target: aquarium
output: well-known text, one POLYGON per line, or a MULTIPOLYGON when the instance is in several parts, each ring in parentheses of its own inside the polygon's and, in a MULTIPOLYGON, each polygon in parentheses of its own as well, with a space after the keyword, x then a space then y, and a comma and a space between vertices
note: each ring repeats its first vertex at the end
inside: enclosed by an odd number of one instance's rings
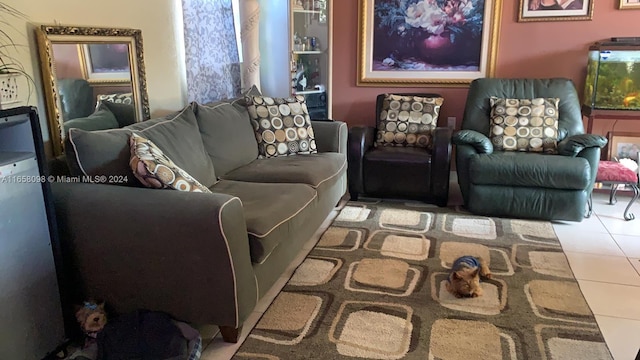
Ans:
POLYGON ((634 40, 621 40, 596 43, 589 48, 588 61, 583 104, 594 109, 627 110, 640 110, 640 39, 634 38, 634 40))

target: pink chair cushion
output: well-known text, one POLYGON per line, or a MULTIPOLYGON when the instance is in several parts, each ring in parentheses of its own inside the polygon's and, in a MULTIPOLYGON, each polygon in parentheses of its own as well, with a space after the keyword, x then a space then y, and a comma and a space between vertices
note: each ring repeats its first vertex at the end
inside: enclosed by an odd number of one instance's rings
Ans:
POLYGON ((611 161, 600 161, 599 164, 597 173, 596 182, 607 182, 636 183, 638 182, 638 178, 635 172, 621 164, 617 162, 611 161))

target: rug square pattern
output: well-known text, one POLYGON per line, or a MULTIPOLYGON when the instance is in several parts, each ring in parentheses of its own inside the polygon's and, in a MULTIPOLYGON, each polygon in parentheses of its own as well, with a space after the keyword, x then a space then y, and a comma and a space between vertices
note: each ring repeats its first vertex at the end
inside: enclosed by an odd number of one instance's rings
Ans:
POLYGON ((502 359, 502 353, 500 333, 499 329, 495 326, 486 322, 449 319, 441 319, 435 321, 432 327, 430 341, 431 346, 430 351, 430 358, 441 359, 453 358, 468 359, 502 359))
POLYGON ((350 202, 337 217, 264 315, 235 356, 239 359, 430 359, 436 360, 597 358, 605 360, 611 357, 592 313, 581 292, 550 223, 546 222, 480 217, 448 208, 420 207, 394 202, 350 202), (491 269, 492 277, 481 281, 483 295, 475 298, 456 298, 446 290, 446 284, 453 261, 463 255, 482 257, 491 269))
POLYGON ((338 251, 353 251, 360 247, 363 236, 362 230, 358 229, 353 229, 338 227, 330 227, 321 237, 317 245, 316 246, 320 248, 325 248, 325 250, 338 251))
POLYGON ((329 281, 342 265, 343 261, 338 258, 333 258, 323 257, 321 258, 307 257, 294 273, 288 284, 292 286, 315 286, 323 284, 329 281))
POLYGON ((374 302, 345 301, 340 307, 330 329, 329 340, 335 344, 338 354, 350 357, 360 357, 376 359, 397 359, 402 357, 409 349, 413 325, 411 321, 413 310, 408 306, 390 303, 374 302))
POLYGON ((551 275, 553 276, 565 278, 572 278, 572 273, 568 262, 565 255, 560 252, 530 251, 529 254, 529 260, 534 271, 541 274, 551 275))

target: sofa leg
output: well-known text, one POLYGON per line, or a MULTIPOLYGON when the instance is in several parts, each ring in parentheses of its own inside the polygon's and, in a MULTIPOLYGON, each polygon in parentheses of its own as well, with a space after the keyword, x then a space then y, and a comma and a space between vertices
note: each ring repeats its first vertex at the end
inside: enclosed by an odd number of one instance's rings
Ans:
POLYGON ((231 343, 236 343, 238 342, 240 331, 241 333, 242 326, 238 327, 239 328, 234 328, 230 326, 219 326, 220 331, 222 335, 224 342, 231 343))
POLYGON ((350 200, 353 201, 358 201, 359 194, 356 192, 350 192, 350 200))
POLYGON ((435 204, 440 207, 446 207, 448 204, 448 197, 439 197, 441 198, 436 198, 435 204))

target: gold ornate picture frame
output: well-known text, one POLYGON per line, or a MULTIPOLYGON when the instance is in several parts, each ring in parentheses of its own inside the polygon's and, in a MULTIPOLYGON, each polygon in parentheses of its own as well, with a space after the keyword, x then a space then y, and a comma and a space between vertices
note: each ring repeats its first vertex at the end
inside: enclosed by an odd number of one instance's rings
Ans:
POLYGON ((58 87, 60 80, 73 79, 81 76, 93 86, 101 86, 108 89, 113 86, 120 85, 125 81, 129 86, 128 92, 132 93, 132 99, 136 121, 143 121, 150 118, 150 112, 145 71, 142 34, 140 29, 120 28, 111 28, 53 25, 41 25, 35 28, 47 113, 50 139, 52 144, 53 155, 58 156, 64 152, 64 142, 66 135, 64 123, 70 119, 63 117, 64 109, 63 100, 58 87), (87 58, 81 52, 90 45, 103 45, 105 44, 118 46, 125 50, 128 63, 129 71, 123 71, 123 66, 119 65, 103 68, 102 73, 112 73, 110 78, 95 79, 95 69, 87 71, 87 58), (80 63, 80 74, 73 77, 57 74, 63 69, 58 69, 59 62, 54 53, 54 48, 58 45, 64 45, 74 48, 76 61, 80 63))
POLYGON ((496 57, 502 9, 502 0, 469 1, 453 0, 446 2, 423 0, 359 0, 358 63, 357 86, 412 86, 429 85, 451 87, 465 87, 475 78, 494 76, 496 57))
POLYGON ((625 10, 636 9, 640 9, 640 0, 619 0, 619 9, 625 10))
POLYGON ((593 14, 593 9, 595 0, 520 0, 518 16, 518 22, 524 22, 547 21, 577 21, 592 20, 593 14))

